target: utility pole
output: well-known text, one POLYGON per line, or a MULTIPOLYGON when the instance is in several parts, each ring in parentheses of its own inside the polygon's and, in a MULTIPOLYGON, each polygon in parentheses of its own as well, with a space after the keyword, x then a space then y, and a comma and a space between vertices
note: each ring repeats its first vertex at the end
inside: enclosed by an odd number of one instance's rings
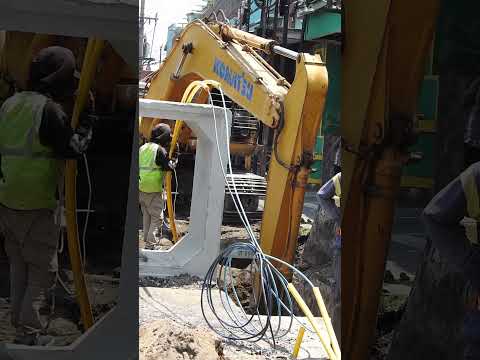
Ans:
POLYGON ((140 18, 139 25, 140 23, 139 36, 140 36, 139 43, 139 70, 142 71, 143 69, 143 62, 144 54, 143 49, 144 45, 144 25, 145 5, 145 0, 141 0, 140 13, 140 18))
POLYGON ((156 29, 158 18, 158 13, 156 13, 155 16, 155 22, 154 27, 152 40, 150 52, 149 57, 152 58, 152 54, 153 50, 155 37, 156 29))
POLYGON ((269 4, 268 0, 264 0, 260 3, 262 3, 261 16, 261 36, 265 38, 266 37, 267 29, 267 20, 269 13, 268 15, 269 4))
MULTIPOLYGON (((282 46, 286 48, 288 48, 288 40, 289 20, 290 0, 287 0, 279 3, 284 6, 283 11, 283 25, 282 42, 282 46)), ((285 57, 281 57, 280 70, 281 76, 282 74, 285 78, 286 66, 286 59, 285 57)))

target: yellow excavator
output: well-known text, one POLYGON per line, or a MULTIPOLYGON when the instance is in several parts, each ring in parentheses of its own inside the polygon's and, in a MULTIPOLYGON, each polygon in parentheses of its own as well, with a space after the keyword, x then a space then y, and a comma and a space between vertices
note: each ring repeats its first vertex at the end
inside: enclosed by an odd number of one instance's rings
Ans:
MULTIPOLYGON (((208 91, 202 91, 201 80, 211 88, 221 87, 227 97, 267 126, 275 131, 272 154, 268 172, 266 196, 262 220, 260 242, 264 252, 293 264, 305 193, 313 157, 315 141, 321 122, 327 90, 328 77, 326 67, 320 56, 294 52, 277 45, 275 41, 262 38, 242 31, 221 22, 196 20, 187 25, 176 41, 171 51, 159 69, 148 79, 145 98, 168 101, 204 103, 208 101, 208 91), (260 55, 265 54, 277 54, 291 59, 296 65, 295 79, 291 84, 283 77, 260 55)), ((180 144, 187 144, 194 136, 188 128, 183 126, 181 121, 176 121, 173 143, 177 138, 180 144)), ((140 125, 142 137, 149 139, 152 128, 163 119, 142 118, 140 125)), ((169 214, 172 215, 170 177, 166 176, 169 214)), ((231 143, 231 154, 248 153, 246 148, 231 143)), ((176 236, 175 223, 171 221, 174 240, 176 236)))
POLYGON ((427 55, 432 43, 439 7, 439 0, 428 0, 417 2, 412 0, 396 1, 367 0, 363 1, 345 1, 343 5, 344 17, 342 67, 342 121, 341 128, 344 145, 342 157, 342 356, 348 360, 369 360, 369 349, 374 339, 377 314, 391 234, 396 197, 399 191, 403 165, 410 159, 409 148, 415 141, 415 130, 416 103, 424 72, 427 55))
MULTIPOLYGON (((369 348, 373 340, 380 294, 393 221, 395 198, 399 190, 403 166, 410 160, 409 147, 416 141, 414 130, 417 100, 426 58, 432 42, 439 5, 439 0, 413 1, 384 1, 368 0, 363 2, 347 1, 343 2, 342 101, 342 286, 342 356, 348 360, 363 360, 369 358, 369 348)), ((238 30, 217 22, 206 23, 198 20, 185 27, 161 68, 148 80, 146 98, 160 100, 181 101, 188 86, 195 81, 205 79, 218 81, 228 96, 276 132, 272 157, 268 174, 268 186, 261 231, 261 245, 265 252, 293 263, 299 223, 315 139, 321 120, 327 88, 327 72, 319 55, 295 54, 278 46, 274 42, 238 30), (281 54, 296 61, 296 77, 291 85, 264 61, 258 52, 281 54)), ((142 119, 141 133, 148 140, 152 127, 162 119, 142 119)), ((191 100, 204 103, 208 98, 204 94, 191 100)))

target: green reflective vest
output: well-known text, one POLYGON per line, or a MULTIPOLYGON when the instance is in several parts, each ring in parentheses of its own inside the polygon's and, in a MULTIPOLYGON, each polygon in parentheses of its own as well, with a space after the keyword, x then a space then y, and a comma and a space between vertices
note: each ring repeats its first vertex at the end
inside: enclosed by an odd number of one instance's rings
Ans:
POLYGON ((40 94, 33 92, 20 92, 6 100, 0 109, 0 144, 1 164, 4 180, 0 179, 0 203, 9 208, 20 210, 55 209, 57 205, 56 193, 63 165, 63 161, 55 159, 51 149, 42 145, 39 139, 39 130, 42 119, 43 111, 47 98, 40 94))
POLYGON ((163 186, 164 172, 155 162, 157 152, 159 145, 152 143, 147 143, 140 147, 139 158, 139 190, 146 193, 155 193, 163 191, 163 186))

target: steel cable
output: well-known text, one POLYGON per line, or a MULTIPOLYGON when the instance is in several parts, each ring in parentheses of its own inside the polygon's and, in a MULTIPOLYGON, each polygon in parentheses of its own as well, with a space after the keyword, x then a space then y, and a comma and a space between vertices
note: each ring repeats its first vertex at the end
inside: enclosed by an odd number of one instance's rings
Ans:
MULTIPOLYGON (((222 160, 217 124, 217 117, 214 110, 212 96, 209 91, 209 100, 212 105, 217 150, 225 182, 241 220, 250 238, 249 242, 243 243, 234 243, 225 248, 212 263, 204 279, 201 295, 201 307, 203 316, 209 327, 220 336, 230 340, 246 340, 256 342, 262 340, 271 341, 274 348, 277 341, 291 331, 294 320, 305 326, 294 314, 294 303, 287 287, 289 282, 282 273, 274 266, 273 261, 282 264, 292 270, 313 289, 314 285, 306 276, 293 266, 263 252, 248 219, 235 184, 228 142, 228 134, 229 128, 225 98, 222 89, 218 88, 221 95, 224 112, 226 133, 227 170, 225 170, 222 160), (232 271, 232 261, 243 253, 251 254, 252 260, 249 272, 252 291, 249 310, 241 303, 238 289, 232 271), (221 306, 215 303, 213 293, 216 284, 218 288, 221 306), (286 322, 284 313, 289 314, 288 321, 288 326, 282 330, 282 321, 286 322), (206 314, 207 306, 217 324, 213 323, 206 314), (231 177, 231 185, 227 180, 227 171, 231 177), (262 307, 266 315, 261 317, 262 307), (275 327, 274 316, 278 322, 275 327)), ((307 331, 314 332, 310 327, 306 326, 307 331)))

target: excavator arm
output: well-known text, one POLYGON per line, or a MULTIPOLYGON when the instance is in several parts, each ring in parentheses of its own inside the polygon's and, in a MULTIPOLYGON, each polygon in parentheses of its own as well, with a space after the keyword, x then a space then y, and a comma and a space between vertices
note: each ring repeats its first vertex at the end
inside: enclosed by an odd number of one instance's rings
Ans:
MULTIPOLYGON (((276 45, 274 41, 261 38, 218 22, 207 23, 197 20, 186 26, 165 61, 148 82, 147 99, 170 101, 181 101, 190 83, 200 80, 211 80, 219 84, 224 92, 230 99, 249 112, 265 125, 275 130, 275 139, 267 180, 267 190, 262 223, 260 244, 265 252, 293 264, 306 186, 313 158, 313 151, 323 112, 328 82, 326 67, 319 55, 299 54, 276 45), (267 53, 276 53, 289 58, 296 62, 295 79, 291 85, 260 56, 259 51, 267 53)), ((152 127, 162 119, 141 119, 141 134, 148 140, 152 127)), ((209 100, 204 95, 199 102, 209 100)))
POLYGON ((360 2, 350 1, 344 5, 345 16, 342 82, 342 134, 345 146, 342 159, 342 351, 345 359, 363 360, 369 358, 369 348, 373 340, 380 296, 391 235, 396 197, 399 191, 403 165, 409 160, 409 147, 415 142, 414 125, 418 95, 424 73, 426 57, 432 42, 439 5, 439 0, 426 0, 419 3, 412 0, 398 1, 384 1, 369 0, 360 2))

